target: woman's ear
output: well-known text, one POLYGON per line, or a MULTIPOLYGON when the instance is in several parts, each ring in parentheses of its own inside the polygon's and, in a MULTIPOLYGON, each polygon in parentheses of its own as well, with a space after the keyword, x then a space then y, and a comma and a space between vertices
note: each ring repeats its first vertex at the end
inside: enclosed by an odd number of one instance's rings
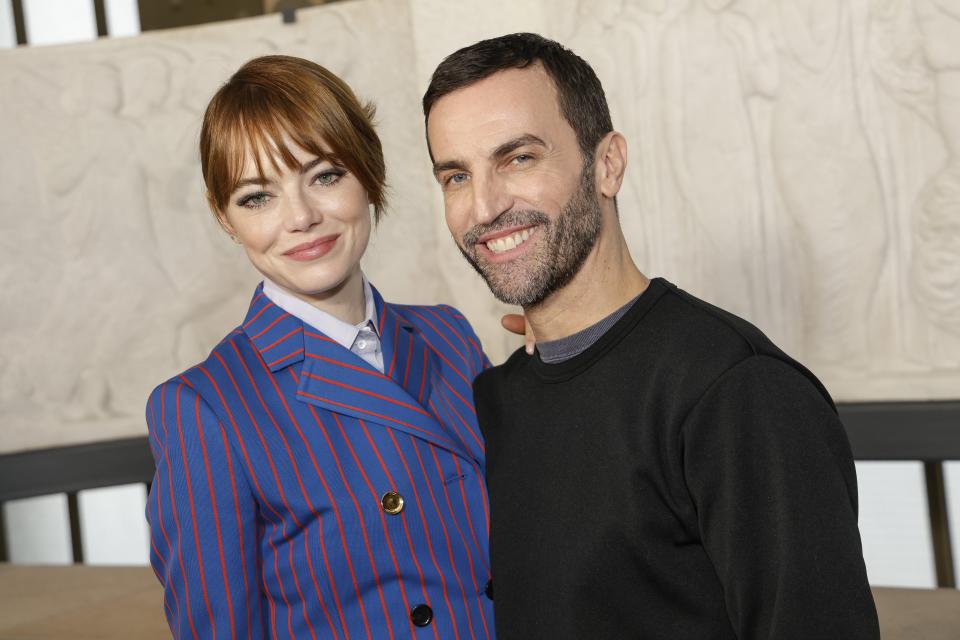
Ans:
POLYGON ((236 244, 241 244, 237 233, 228 220, 226 214, 218 208, 209 191, 206 196, 208 206, 215 217, 218 223, 221 227, 230 237, 236 244))
POLYGON ((611 199, 615 197, 621 188, 627 162, 627 147, 625 138, 619 133, 615 131, 611 131, 603 137, 596 147, 596 167, 598 182, 598 189, 603 196, 611 199))

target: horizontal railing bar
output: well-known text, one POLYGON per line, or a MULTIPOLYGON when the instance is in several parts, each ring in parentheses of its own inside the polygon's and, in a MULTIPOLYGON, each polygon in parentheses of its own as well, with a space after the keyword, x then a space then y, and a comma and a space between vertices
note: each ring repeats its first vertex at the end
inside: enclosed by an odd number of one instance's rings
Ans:
POLYGON ((876 460, 899 461, 912 460, 927 461, 960 460, 960 401, 919 401, 903 402, 838 403, 838 410, 852 446, 853 456, 856 460, 876 460))
POLYGON ((67 493, 96 488, 119 485, 151 482, 154 471, 154 464, 147 438, 140 437, 20 452, 0 455, 0 503, 11 500, 58 493, 67 493))

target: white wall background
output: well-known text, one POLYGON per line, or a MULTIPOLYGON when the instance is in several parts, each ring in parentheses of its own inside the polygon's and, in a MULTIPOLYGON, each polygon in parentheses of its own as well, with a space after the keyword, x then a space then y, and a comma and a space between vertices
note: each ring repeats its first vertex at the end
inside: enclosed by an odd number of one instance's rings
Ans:
MULTIPOLYGON (((460 258, 448 237, 423 143, 419 98, 441 57, 476 39, 519 30, 537 31, 565 42, 594 65, 608 92, 615 124, 629 139, 631 163, 619 206, 632 251, 642 268, 750 319, 816 372, 839 400, 931 399, 960 397, 960 107, 955 101, 960 71, 960 17, 941 0, 543 0, 529 1, 364 0, 302 11, 295 26, 273 16, 124 39, 0 52, 0 147, 17 151, 0 155, 0 233, 0 282, 12 303, 0 307, 0 451, 143 434, 143 401, 152 386, 196 361, 241 318, 256 276, 206 213, 195 146, 200 117, 210 95, 245 59, 278 51, 314 59, 344 77, 361 96, 376 100, 392 189, 390 210, 371 246, 364 268, 390 300, 453 304, 467 314, 496 362, 517 345, 498 328, 499 306, 460 258)), ((862 529, 870 579, 877 584, 933 585, 921 467, 913 463, 860 463, 862 529)), ((141 488, 129 487, 84 495, 88 557, 93 562, 145 562, 141 488)), ((70 547, 54 526, 36 527, 41 510, 51 522, 66 517, 62 500, 6 505, 14 561, 67 561, 70 547)), ((91 40, 92 4, 85 1, 24 0, 32 44, 91 40), (45 24, 53 15, 70 24, 45 24)), ((134 0, 107 1, 110 35, 133 35, 139 30, 134 0)), ((960 466, 948 471, 954 536, 960 532, 960 466)), ((14 42, 9 0, 0 0, 0 47, 14 42)))
POLYGON ((95 11, 92 2, 71 0, 22 0, 27 41, 32 45, 59 44, 95 40, 97 35, 95 11))
POLYGON ((0 49, 5 48, 11 48, 16 46, 16 36, 15 25, 12 6, 9 0, 2 0, 0 3, 0 49))
POLYGON ((932 587, 936 585, 936 578, 925 489, 923 464, 919 462, 857 462, 857 470, 860 498, 859 521, 870 584, 918 587, 932 587))

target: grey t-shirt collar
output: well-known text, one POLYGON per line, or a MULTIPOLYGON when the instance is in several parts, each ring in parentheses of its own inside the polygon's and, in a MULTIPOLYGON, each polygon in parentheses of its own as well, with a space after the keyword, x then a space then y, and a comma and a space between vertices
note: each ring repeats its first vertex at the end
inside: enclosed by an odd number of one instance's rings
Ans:
POLYGON ((617 321, 625 315, 642 294, 640 294, 618 309, 598 322, 576 333, 557 340, 537 343, 536 348, 540 358, 544 363, 551 364, 561 363, 574 357, 585 351, 604 335, 617 321))

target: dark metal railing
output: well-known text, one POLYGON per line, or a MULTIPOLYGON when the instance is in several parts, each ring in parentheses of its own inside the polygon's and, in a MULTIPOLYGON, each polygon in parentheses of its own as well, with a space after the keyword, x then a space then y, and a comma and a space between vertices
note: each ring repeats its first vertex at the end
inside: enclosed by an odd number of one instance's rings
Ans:
POLYGON ((854 458, 858 460, 897 461, 920 460, 924 465, 926 489, 937 583, 941 587, 955 588, 957 584, 954 568, 943 468, 943 462, 947 460, 960 460, 960 401, 933 401, 925 402, 848 403, 837 406, 852 445, 854 458))
POLYGON ((5 528, 2 505, 5 501, 66 492, 74 563, 83 563, 83 551, 77 494, 81 490, 136 483, 150 484, 155 468, 146 437, 139 437, 0 455, 0 561, 8 561, 7 545, 3 535, 5 528))

